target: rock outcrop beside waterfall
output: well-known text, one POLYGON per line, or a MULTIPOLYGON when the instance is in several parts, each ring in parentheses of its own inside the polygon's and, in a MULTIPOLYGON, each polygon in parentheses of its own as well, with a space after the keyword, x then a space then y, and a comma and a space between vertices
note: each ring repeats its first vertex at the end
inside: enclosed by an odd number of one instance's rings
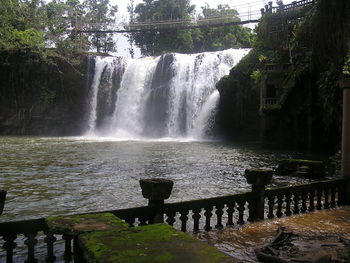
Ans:
POLYGON ((87 88, 86 81, 94 75, 94 65, 91 64, 88 68, 88 55, 80 55, 75 58, 76 64, 73 65, 65 59, 57 57, 49 58, 55 63, 46 63, 40 60, 33 55, 29 59, 27 54, 8 54, 0 53, 1 61, 8 61, 7 65, 3 62, 0 66, 0 135, 44 135, 48 136, 79 135, 85 128, 87 88))

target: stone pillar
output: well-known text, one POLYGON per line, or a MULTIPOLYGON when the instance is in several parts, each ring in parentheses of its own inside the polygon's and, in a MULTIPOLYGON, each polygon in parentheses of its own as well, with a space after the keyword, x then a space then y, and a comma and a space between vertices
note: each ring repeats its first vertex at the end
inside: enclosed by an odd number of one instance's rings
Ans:
POLYGON ((155 208, 155 213, 154 217, 150 219, 151 221, 150 223, 164 223, 163 210, 164 200, 169 198, 174 184, 172 180, 157 178, 153 178, 151 179, 140 179, 140 185, 142 190, 142 194, 144 198, 148 199, 148 205, 155 208))
POLYGON ((6 197, 7 192, 3 190, 0 190, 0 216, 2 213, 4 208, 6 197))
POLYGON ((268 13, 269 12, 268 5, 265 5, 265 12, 268 13))
POLYGON ((268 2, 268 6, 269 8, 271 14, 272 12, 272 6, 273 2, 271 1, 268 2))
POLYGON ((245 176, 248 183, 252 185, 252 199, 249 208, 249 221, 252 221, 260 219, 263 220, 264 218, 265 196, 265 186, 270 184, 272 178, 273 170, 271 169, 263 169, 254 168, 250 169, 245 169, 245 176))
MULTIPOLYGON (((350 179, 350 76, 345 76, 345 74, 339 84, 343 91, 343 105, 342 128, 342 146, 341 151, 342 155, 341 162, 341 171, 342 177, 350 179)), ((350 183, 348 183, 346 189, 346 193, 344 197, 344 201, 348 204, 350 203, 350 183)))

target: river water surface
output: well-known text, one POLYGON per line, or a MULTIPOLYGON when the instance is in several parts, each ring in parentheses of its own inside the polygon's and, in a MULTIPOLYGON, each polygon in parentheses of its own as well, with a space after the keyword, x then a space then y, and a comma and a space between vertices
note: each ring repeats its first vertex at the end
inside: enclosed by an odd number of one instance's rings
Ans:
MULTIPOLYGON (((175 185, 171 196, 168 202, 173 202, 231 194, 249 190, 249 186, 243 176, 245 169, 251 167, 274 167, 280 158, 291 157, 301 155, 296 153, 260 150, 252 146, 227 145, 221 142, 167 141, 115 141, 106 139, 68 138, 8 137, 0 137, 0 171, 1 175, 0 188, 8 191, 8 196, 1 221, 20 220, 53 215, 123 208, 146 205, 146 200, 142 197, 138 180, 142 178, 160 177, 174 180, 175 185)), ((275 177, 274 185, 281 185, 303 182, 301 179, 275 177)))

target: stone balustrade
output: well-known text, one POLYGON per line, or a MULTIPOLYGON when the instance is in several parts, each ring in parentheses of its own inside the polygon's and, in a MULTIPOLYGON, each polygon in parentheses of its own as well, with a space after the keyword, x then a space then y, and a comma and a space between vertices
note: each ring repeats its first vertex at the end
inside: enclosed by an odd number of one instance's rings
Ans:
MULTIPOLYGON (((340 205, 347 204, 346 191, 347 179, 337 179, 306 184, 270 189, 265 188, 271 182, 272 171, 268 169, 249 169, 244 173, 248 183, 252 185, 252 191, 238 194, 174 203, 165 203, 164 200, 170 197, 173 184, 171 180, 157 179, 141 179, 140 184, 143 196, 149 200, 148 206, 97 212, 93 214, 99 214, 108 212, 116 216, 132 227, 147 225, 163 222, 184 232, 208 231, 214 228, 218 229, 243 224, 249 221, 261 220, 265 218, 288 216, 295 214, 310 212, 316 209, 326 209, 340 205)), ((6 262, 13 262, 18 242, 23 242, 27 249, 27 262, 37 262, 37 258, 42 256, 42 252, 37 252, 36 247, 46 245, 46 262, 52 262, 56 259, 55 247, 64 242, 63 250, 65 261, 71 260, 76 254, 72 248, 74 244, 74 233, 64 233, 60 231, 53 231, 54 228, 50 227, 46 218, 32 220, 0 223, 0 229, 1 243, 6 255, 6 262)))

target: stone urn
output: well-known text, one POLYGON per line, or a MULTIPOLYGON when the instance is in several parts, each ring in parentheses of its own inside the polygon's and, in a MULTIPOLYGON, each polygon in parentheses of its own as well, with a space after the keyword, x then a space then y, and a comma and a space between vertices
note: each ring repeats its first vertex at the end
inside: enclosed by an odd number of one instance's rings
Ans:
POLYGON ((171 194, 174 182, 171 180, 159 178, 152 178, 150 179, 140 179, 140 185, 142 190, 142 194, 144 198, 146 198, 150 200, 164 200, 169 198, 171 194))
POLYGON ((6 197, 7 192, 3 190, 0 190, 0 216, 2 213, 4 208, 6 197))
POLYGON ((273 169, 251 168, 245 170, 245 177, 247 180, 248 184, 255 185, 263 186, 267 185, 271 183, 272 176, 273 174, 273 169))

